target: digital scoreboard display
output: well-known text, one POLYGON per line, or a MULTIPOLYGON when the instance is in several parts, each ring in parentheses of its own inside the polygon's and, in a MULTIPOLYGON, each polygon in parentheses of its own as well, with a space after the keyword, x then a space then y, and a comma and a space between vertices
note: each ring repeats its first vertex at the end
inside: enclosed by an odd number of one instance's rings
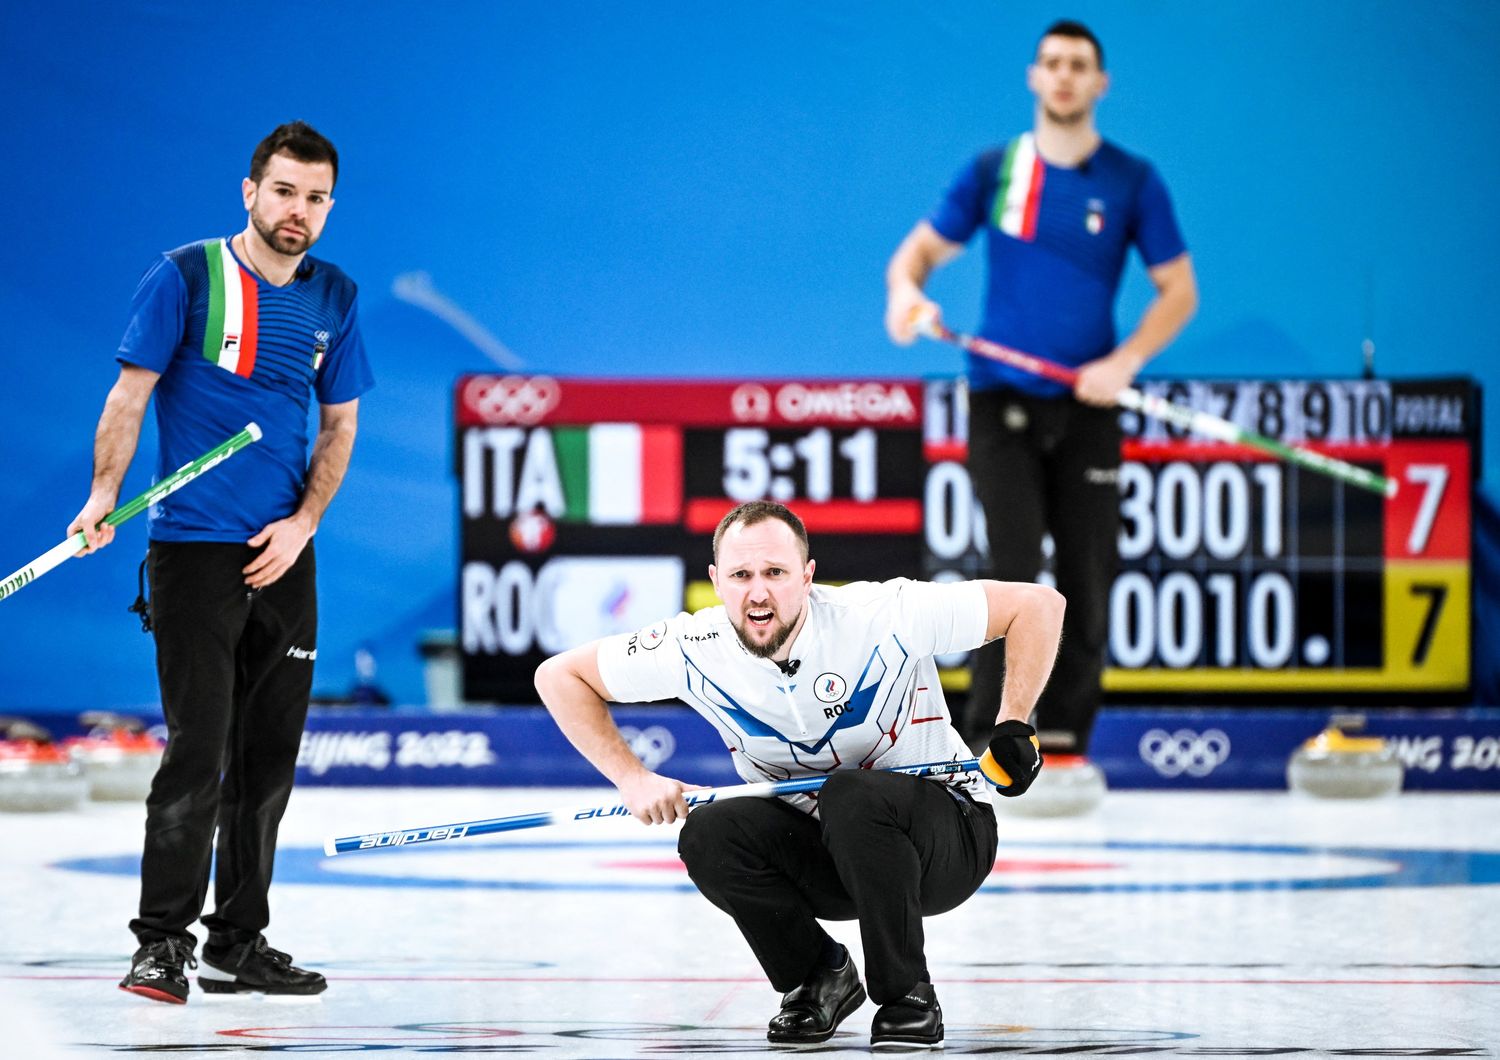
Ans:
MULTIPOLYGON (((791 505, 808 525, 819 580, 972 577, 981 570, 985 517, 975 504, 966 469, 967 413, 964 386, 957 380, 617 381, 478 375, 457 382, 455 460, 461 487, 460 633, 466 699, 533 703, 532 674, 540 660, 583 641, 717 603, 706 576, 713 530, 724 513, 743 500, 772 498, 791 505)), ((1111 589, 1106 692, 1114 699, 1187 695, 1203 701, 1299 695, 1454 697, 1469 687, 1470 496, 1479 417, 1478 392, 1468 380, 1162 381, 1141 388, 1231 420, 1249 431, 1323 451, 1399 481, 1392 501, 1237 446, 1208 441, 1125 412, 1119 574, 1111 589)), ((963 657, 943 659, 945 686, 964 688, 963 657)))

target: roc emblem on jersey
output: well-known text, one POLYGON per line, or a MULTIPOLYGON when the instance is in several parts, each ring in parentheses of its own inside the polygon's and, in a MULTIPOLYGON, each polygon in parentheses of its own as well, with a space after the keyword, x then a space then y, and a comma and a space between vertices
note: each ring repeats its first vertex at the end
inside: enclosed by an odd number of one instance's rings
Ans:
POLYGON ((814 694, 819 701, 832 704, 841 702, 844 698, 847 688, 847 683, 844 678, 834 673, 828 672, 819 675, 814 682, 814 694))

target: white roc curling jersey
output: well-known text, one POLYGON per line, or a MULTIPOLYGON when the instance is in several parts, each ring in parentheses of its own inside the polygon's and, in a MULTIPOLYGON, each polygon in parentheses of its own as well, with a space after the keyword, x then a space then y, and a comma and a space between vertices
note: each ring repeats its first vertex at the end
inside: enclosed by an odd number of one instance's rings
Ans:
MULTIPOLYGON (((612 701, 633 703, 679 698, 714 725, 732 753, 738 774, 751 783, 867 766, 878 769, 971 758, 972 754, 952 724, 932 656, 975 648, 983 642, 989 614, 983 587, 974 581, 943 584, 899 579, 878 583, 860 582, 837 587, 814 585, 806 604, 807 619, 792 645, 790 657, 800 664, 789 677, 771 660, 746 651, 722 606, 682 614, 641 630, 604 639, 597 650, 600 675, 612 701)), ((991 801, 990 789, 977 774, 956 774, 941 779, 980 800, 991 801)), ((815 813, 815 799, 796 794, 787 801, 815 813)))

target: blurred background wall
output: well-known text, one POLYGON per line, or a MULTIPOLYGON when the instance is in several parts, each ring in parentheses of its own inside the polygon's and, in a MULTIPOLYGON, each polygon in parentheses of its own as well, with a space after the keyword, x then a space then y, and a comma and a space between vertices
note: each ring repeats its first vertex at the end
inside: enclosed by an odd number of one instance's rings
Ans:
MULTIPOLYGON (((1077 0, 1063 7, 1026 0, 798 3, 340 0, 283 6, 9 0, 0 10, 0 129, 7 178, 0 199, 0 360, 7 381, 0 431, 5 507, 0 523, 0 568, 13 569, 57 542, 88 493, 92 430, 116 369, 112 358, 136 279, 160 250, 244 226, 238 186, 254 144, 281 121, 303 117, 331 137, 342 154, 336 207, 318 251, 356 277, 379 387, 365 399, 353 468, 318 535, 323 619, 315 689, 336 696, 354 684, 356 652, 369 651, 384 687, 400 702, 423 700, 419 636, 453 624, 457 510, 450 444, 452 379, 463 370, 647 377, 957 374, 961 362, 951 346, 891 347, 882 331, 884 261, 972 153, 1023 130, 1032 113, 1023 73, 1041 29, 1058 16, 1082 18, 1102 37, 1113 86, 1098 115, 1103 134, 1154 161, 1167 180, 1198 269, 1203 302, 1196 320, 1150 370, 1158 376, 1357 376, 1369 338, 1380 375, 1471 374, 1500 394, 1495 334, 1499 67, 1500 4, 1348 0, 1321 3, 1077 0)), ((101 555, 67 565, 0 607, 0 711, 155 704, 153 652, 129 613, 146 534, 140 520, 101 555)), ((977 318, 981 255, 971 254, 940 274, 931 289, 959 327, 977 318)), ((155 441, 150 419, 123 497, 148 486, 155 441)), ((1134 262, 1118 316, 1129 327, 1150 294, 1134 262)), ((1496 496, 1500 451, 1487 431, 1483 489, 1496 496)))

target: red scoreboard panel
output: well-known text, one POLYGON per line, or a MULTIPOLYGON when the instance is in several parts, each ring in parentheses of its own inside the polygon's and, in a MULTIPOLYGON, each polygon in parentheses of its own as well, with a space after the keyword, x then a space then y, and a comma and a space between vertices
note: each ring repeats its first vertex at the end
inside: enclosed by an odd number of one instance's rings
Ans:
MULTIPOLYGON (((531 675, 541 658, 596 636, 636 629, 669 614, 717 603, 706 577, 713 530, 724 513, 739 501, 767 497, 788 502, 808 524, 820 582, 910 576, 962 579, 980 571, 985 527, 966 473, 967 411, 963 384, 955 380, 612 381, 481 375, 458 380, 455 466, 461 485, 460 629, 467 699, 534 702, 531 675)), ((1397 479, 1401 492, 1391 501, 1240 448, 1209 442, 1127 413, 1121 482, 1121 570, 1111 590, 1107 692, 1116 699, 1188 696, 1203 702, 1287 696, 1454 698, 1469 685, 1470 495, 1479 422, 1478 392, 1468 380, 1169 381, 1143 387, 1274 438, 1315 447, 1397 479)), ((966 682, 962 656, 946 659, 945 686, 962 689, 966 682)))

